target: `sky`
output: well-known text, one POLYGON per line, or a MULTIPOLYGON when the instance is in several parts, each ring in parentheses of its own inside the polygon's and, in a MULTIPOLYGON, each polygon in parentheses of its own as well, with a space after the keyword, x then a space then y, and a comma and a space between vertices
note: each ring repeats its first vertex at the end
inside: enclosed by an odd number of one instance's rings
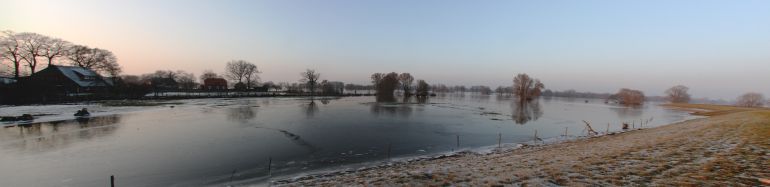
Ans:
POLYGON ((511 85, 514 74, 525 73, 541 80, 549 90, 575 89, 579 91, 614 92, 621 88, 639 89, 650 95, 660 95, 671 86, 682 84, 688 86, 693 97, 733 99, 746 92, 759 92, 770 96, 770 1, 731 1, 687 0, 676 1, 556 0, 541 1, 497 0, 473 1, 439 0, 265 0, 245 1, 148 0, 114 1, 81 0, 19 1, 0 0, 0 30, 38 33, 67 40, 74 43, 111 50, 117 56, 125 74, 137 75, 162 70, 183 70, 200 75, 205 69, 223 73, 227 61, 241 59, 257 64, 263 81, 296 82, 304 69, 316 69, 323 79, 362 84, 369 83, 369 75, 375 72, 407 72, 432 84, 506 86, 511 85))

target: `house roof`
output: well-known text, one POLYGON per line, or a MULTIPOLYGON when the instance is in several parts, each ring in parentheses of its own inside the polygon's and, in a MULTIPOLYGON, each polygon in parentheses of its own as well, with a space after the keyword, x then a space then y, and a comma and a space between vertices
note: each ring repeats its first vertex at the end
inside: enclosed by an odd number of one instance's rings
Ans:
POLYGON ((68 78, 77 84, 82 87, 106 86, 112 86, 112 82, 104 80, 100 75, 93 71, 89 69, 81 67, 71 66, 48 66, 51 68, 55 68, 68 78), (91 77, 90 79, 87 77, 91 77))

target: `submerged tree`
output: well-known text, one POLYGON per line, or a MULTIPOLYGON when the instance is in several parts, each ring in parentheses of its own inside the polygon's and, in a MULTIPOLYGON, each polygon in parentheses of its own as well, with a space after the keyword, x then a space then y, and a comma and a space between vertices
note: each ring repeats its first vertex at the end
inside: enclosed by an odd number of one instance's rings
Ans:
POLYGON ((302 78, 300 81, 306 84, 312 96, 315 94, 317 84, 321 74, 314 71, 316 70, 308 69, 304 72, 300 73, 300 74, 302 78))
POLYGON ((519 101, 529 101, 539 97, 542 91, 540 91, 546 87, 538 80, 532 78, 526 74, 518 74, 513 81, 513 94, 519 98, 519 101))
POLYGON ((645 100, 645 96, 643 92, 638 90, 623 88, 616 94, 614 96, 618 101, 620 104, 629 105, 642 105, 645 100))
POLYGON ((690 100, 690 96, 688 92, 689 88, 685 86, 681 85, 677 85, 677 86, 672 87, 665 91, 668 100, 673 103, 688 103, 690 100))
POLYGON ((752 92, 741 95, 737 100, 737 104, 738 106, 747 107, 753 107, 751 108, 758 107, 762 107, 764 104, 765 100, 763 95, 759 93, 752 92))
POLYGON ((384 74, 377 85, 376 84, 377 90, 377 96, 381 98, 391 98, 394 96, 393 93, 398 87, 400 83, 399 84, 398 74, 394 72, 384 74))
POLYGON ((428 96, 429 94, 430 87, 428 83, 426 81, 422 80, 418 80, 417 82, 416 93, 417 96, 428 96))

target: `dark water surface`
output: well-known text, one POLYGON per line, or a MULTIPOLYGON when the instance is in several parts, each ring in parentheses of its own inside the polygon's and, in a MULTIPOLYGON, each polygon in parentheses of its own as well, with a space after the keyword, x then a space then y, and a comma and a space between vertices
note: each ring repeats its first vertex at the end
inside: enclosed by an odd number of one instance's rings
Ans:
POLYGON ((182 100, 184 104, 167 108, 96 117, 86 120, 74 120, 5 127, 0 130, 0 186, 105 186, 109 184, 109 175, 116 175, 118 186, 182 186, 223 185, 235 181, 258 181, 266 179, 268 162, 272 158, 272 176, 289 176, 311 171, 385 160, 388 144, 393 158, 427 155, 453 150, 476 148, 498 144, 498 133, 502 133, 502 143, 530 142, 536 129, 540 137, 549 138, 562 136, 567 126, 571 136, 585 134, 583 120, 590 122, 599 131, 605 131, 609 122, 611 131, 619 131, 621 122, 627 122, 654 119, 646 127, 652 127, 692 118, 685 113, 661 108, 655 103, 649 103, 639 109, 604 104, 601 100, 545 98, 527 105, 516 104, 506 97, 466 94, 431 98, 427 100, 412 99, 393 103, 377 103, 373 97, 318 98, 267 98, 182 100), (458 134, 460 138, 460 148, 456 146, 458 134))

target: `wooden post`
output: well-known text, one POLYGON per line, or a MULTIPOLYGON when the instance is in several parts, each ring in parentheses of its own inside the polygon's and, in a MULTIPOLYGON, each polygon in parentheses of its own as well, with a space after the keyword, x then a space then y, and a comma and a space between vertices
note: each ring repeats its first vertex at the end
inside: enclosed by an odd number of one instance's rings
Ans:
POLYGON ((268 176, 271 176, 271 171, 272 159, 273 158, 269 157, 268 170, 268 176))
POLYGON ((456 145, 459 150, 460 144, 460 136, 458 135, 456 135, 456 145))
POLYGON ((535 145, 537 142, 537 132, 536 128, 534 132, 534 136, 533 141, 535 145))
POLYGON ((564 132, 565 139, 568 135, 568 127, 565 127, 565 134, 564 132))
POLYGON ((502 136, 500 132, 498 138, 498 148, 501 148, 501 140, 502 136))
POLYGON ((111 175, 110 178, 110 185, 111 187, 115 187, 115 179, 114 175, 111 175))
POLYGON ((632 129, 635 129, 635 120, 633 120, 632 123, 632 129))
POLYGON ((231 174, 231 176, 228 183, 232 182, 234 176, 236 172, 236 169, 234 169, 231 174))
POLYGON ((392 143, 389 143, 387 149, 387 158, 389 162, 391 158, 391 148, 392 144, 391 146, 392 143))

